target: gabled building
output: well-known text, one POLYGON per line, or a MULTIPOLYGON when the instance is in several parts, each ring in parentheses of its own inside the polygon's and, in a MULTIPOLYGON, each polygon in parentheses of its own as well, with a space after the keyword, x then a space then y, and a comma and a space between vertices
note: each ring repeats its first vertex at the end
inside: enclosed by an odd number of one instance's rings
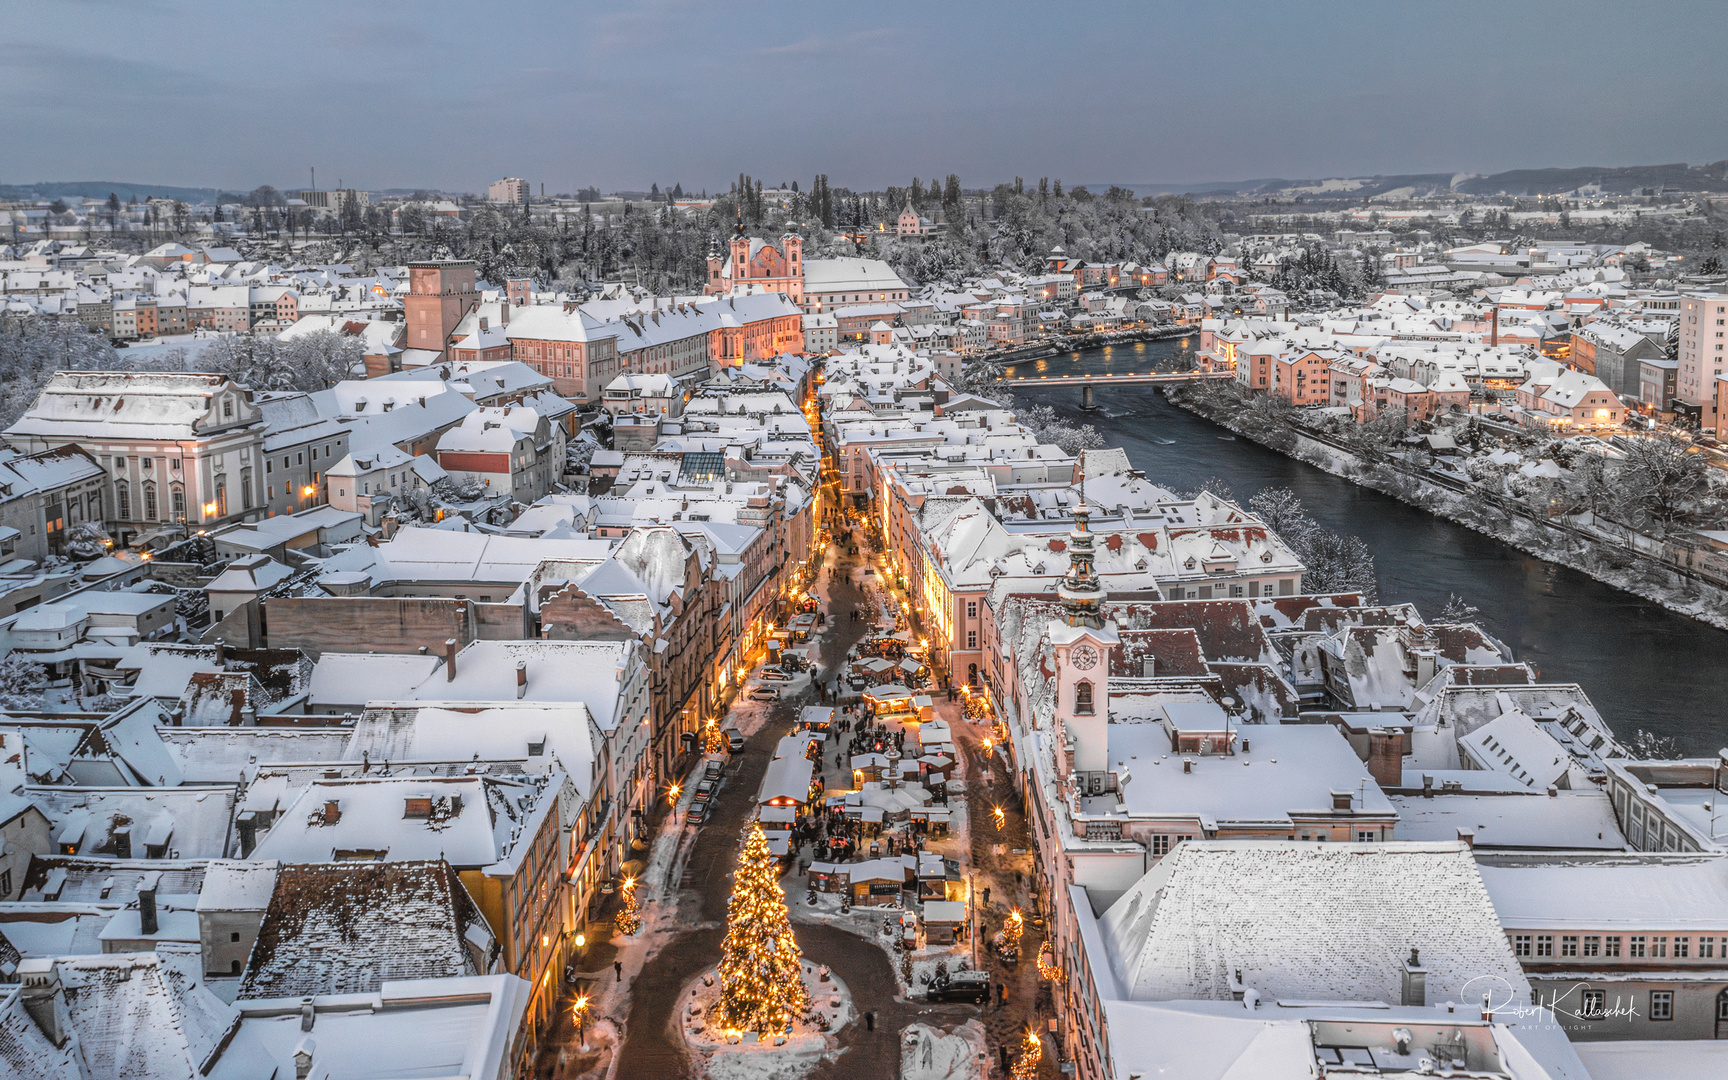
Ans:
POLYGON ((206 528, 261 516, 267 424, 250 391, 219 375, 180 373, 60 372, 51 377, 33 405, 4 433, 13 444, 29 454, 76 445, 100 462, 109 477, 102 518, 123 544, 141 534, 166 527, 206 528))

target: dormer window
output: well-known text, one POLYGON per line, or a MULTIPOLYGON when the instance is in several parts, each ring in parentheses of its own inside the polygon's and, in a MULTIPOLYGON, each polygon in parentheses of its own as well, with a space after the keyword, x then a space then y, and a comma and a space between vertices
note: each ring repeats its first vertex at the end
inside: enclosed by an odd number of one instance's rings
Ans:
POLYGON ((223 419, 232 419, 234 414, 233 407, 233 400, 230 398, 225 398, 223 402, 223 419))
POLYGON ((1088 681, 1081 681, 1075 687, 1075 714, 1080 715, 1094 715, 1093 684, 1088 681))

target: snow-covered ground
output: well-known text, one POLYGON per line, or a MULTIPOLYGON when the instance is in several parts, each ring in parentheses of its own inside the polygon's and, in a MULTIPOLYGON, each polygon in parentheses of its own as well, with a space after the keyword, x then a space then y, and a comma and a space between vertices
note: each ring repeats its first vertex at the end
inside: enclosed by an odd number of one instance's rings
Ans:
POLYGON ((679 1018, 680 1028, 693 1056, 706 1059, 705 1076, 712 1080, 795 1080, 810 1071, 825 1055, 839 1047, 834 1034, 856 1016, 851 996, 844 984, 824 968, 807 960, 802 963, 804 984, 809 992, 814 1025, 801 1018, 795 1021, 790 1035, 761 1036, 716 1030, 707 1021, 719 994, 717 970, 711 969, 687 985, 679 1018))
POLYGON ((988 1048, 985 1028, 976 1020, 970 1020, 948 1031, 916 1023, 903 1030, 901 1080, 984 1080, 988 1072, 988 1048))

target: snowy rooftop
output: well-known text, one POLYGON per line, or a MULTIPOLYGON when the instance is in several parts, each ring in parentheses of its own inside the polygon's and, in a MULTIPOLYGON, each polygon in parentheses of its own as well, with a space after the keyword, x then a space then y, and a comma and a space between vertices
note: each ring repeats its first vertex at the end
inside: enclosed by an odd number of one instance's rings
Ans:
POLYGON ((637 653, 634 641, 527 641, 474 641, 458 653, 454 680, 443 669, 433 672, 409 696, 418 701, 447 702, 484 702, 581 703, 603 731, 611 731, 619 721, 619 697, 632 676, 629 668, 637 653), (525 664, 526 690, 518 696, 517 663, 525 664))
MULTIPOLYGON (((383 981, 374 993, 316 996, 312 1041, 317 1075, 354 1080, 402 1080, 406 1077, 435 1077, 444 1080, 490 1080, 509 1071, 509 1053, 529 999, 529 986, 513 975, 420 980, 383 981)), ((302 1031, 299 999, 242 1000, 237 1006, 242 1018, 233 1038, 208 1074, 209 1080, 255 1080, 260 1077, 295 1077, 295 1052, 308 1036, 302 1031)))
POLYGON ((1623 851, 1628 846, 1616 820, 1610 798, 1604 791, 1560 791, 1551 797, 1545 794, 1450 794, 1427 798, 1420 796, 1391 796, 1391 801, 1400 816, 1396 834, 1400 840, 1435 841, 1458 839, 1460 830, 1473 832, 1476 848, 1623 851))
POLYGON ((487 974, 494 956, 494 936, 450 865, 434 861, 282 866, 238 990, 238 999, 377 991, 385 980, 454 977, 487 974))
POLYGON ((1603 856, 1570 858, 1500 858, 1481 866, 1481 878, 1506 929, 1670 930, 1721 930, 1728 915, 1728 860, 1718 856, 1603 856))
MULTIPOLYGON (((1197 815, 1209 827, 1221 822, 1252 822, 1288 825, 1296 814, 1331 815, 1334 791, 1350 791, 1354 813, 1393 816, 1395 809, 1377 785, 1367 778, 1367 768, 1335 727, 1259 725, 1247 729, 1251 750, 1230 756, 1179 754, 1172 752, 1169 736, 1163 724, 1108 724, 1109 766, 1119 774, 1120 799, 1126 814, 1137 817, 1197 815), (1192 761, 1191 772, 1183 769, 1186 761, 1192 761)), ((1108 816, 1115 804, 1112 798, 1087 798, 1088 809, 1108 816)))
POLYGON ((360 858, 402 861, 445 859, 459 868, 487 867, 502 861, 514 848, 520 828, 550 799, 537 784, 486 778, 376 777, 361 779, 321 780, 303 789, 258 844, 251 857, 295 864, 360 858), (430 801, 428 816, 406 816, 410 799, 430 801))
POLYGON ((1430 1001, 1468 1000, 1470 980, 1497 975, 1524 1001, 1529 989, 1467 846, 1461 843, 1304 844, 1299 841, 1189 841, 1178 845, 1099 918, 1103 944, 1126 997, 1141 1000, 1188 998, 1229 1001, 1235 991, 1249 986, 1268 999, 1398 1002, 1403 965, 1413 949, 1420 949, 1430 1001))

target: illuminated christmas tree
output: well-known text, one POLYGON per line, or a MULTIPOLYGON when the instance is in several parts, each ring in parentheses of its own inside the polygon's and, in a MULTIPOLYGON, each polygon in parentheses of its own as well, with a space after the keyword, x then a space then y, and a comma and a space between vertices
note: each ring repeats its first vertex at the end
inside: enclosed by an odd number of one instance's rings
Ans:
POLYGON ((1010 1074, 1010 1080, 1033 1080, 1038 1076, 1042 1052, 1041 1041, 1036 1033, 1028 1029, 1023 1038, 1020 1055, 1014 1064, 1010 1074))
POLYGON ((728 927, 719 968, 721 994, 712 1014, 718 1026, 739 1031, 784 1032, 794 1018, 808 1010, 808 997, 802 978, 799 948, 792 933, 783 892, 777 880, 776 866, 759 823, 752 823, 744 840, 728 908, 728 927))
POLYGON ((615 928, 618 933, 624 935, 633 935, 642 927, 638 903, 636 899, 636 879, 632 876, 625 879, 622 886, 622 907, 615 917, 615 928))

